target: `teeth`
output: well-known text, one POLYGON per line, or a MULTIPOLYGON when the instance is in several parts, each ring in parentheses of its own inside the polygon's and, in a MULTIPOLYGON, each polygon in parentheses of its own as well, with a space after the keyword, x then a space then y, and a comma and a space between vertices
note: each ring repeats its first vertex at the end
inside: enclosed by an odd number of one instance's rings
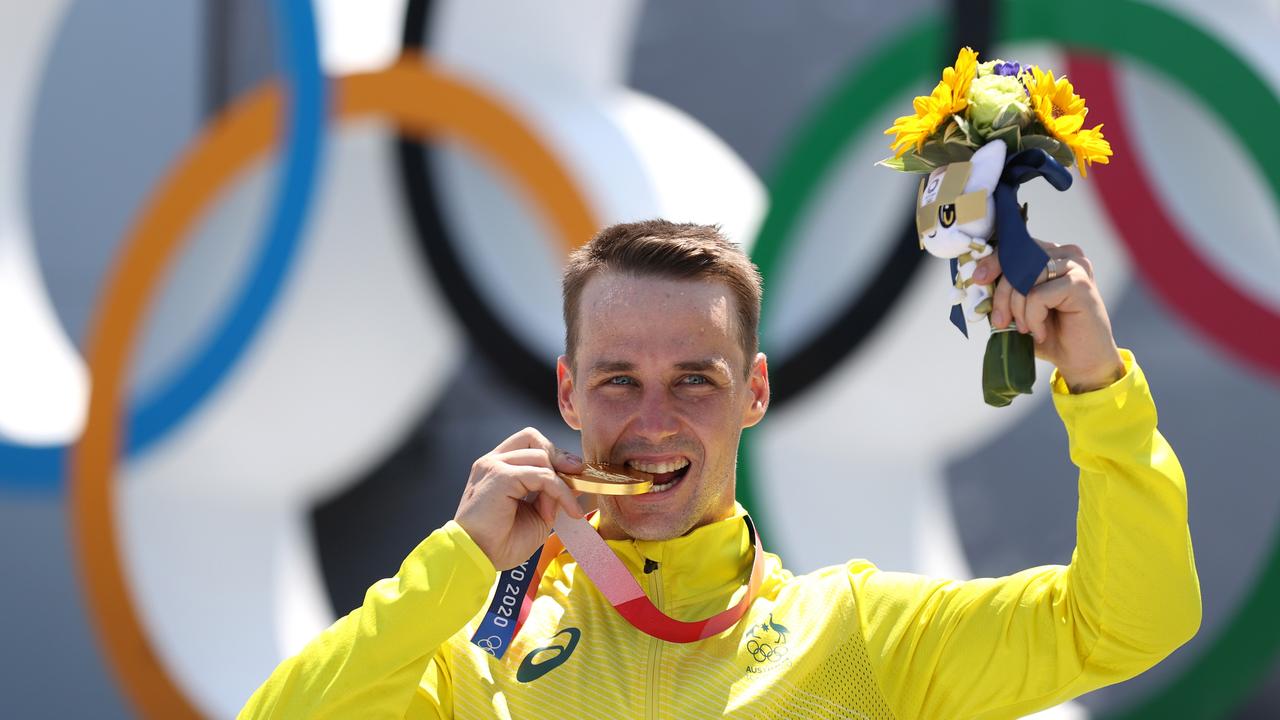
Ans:
POLYGON ((627 465, 637 470, 644 472, 657 474, 676 471, 685 467, 689 464, 689 460, 682 458, 658 463, 653 463, 637 461, 628 461, 627 465))

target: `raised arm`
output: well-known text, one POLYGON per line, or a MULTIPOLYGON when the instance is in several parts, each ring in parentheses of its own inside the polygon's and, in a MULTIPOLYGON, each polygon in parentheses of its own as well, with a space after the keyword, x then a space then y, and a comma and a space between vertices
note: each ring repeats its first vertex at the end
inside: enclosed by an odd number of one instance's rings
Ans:
POLYGON ((868 649, 878 678, 898 718, 1016 718, 1103 686, 1126 679, 1148 669, 1194 635, 1201 618, 1199 590, 1188 529, 1184 479, 1176 457, 1156 428, 1156 413, 1144 377, 1128 353, 1123 354, 1126 374, 1112 386, 1082 395, 1070 395, 1060 376, 1055 377, 1054 399, 1069 433, 1072 460, 1080 467, 1077 545, 1070 565, 1034 568, 1005 578, 955 582, 880 571, 862 563, 850 567, 868 649))

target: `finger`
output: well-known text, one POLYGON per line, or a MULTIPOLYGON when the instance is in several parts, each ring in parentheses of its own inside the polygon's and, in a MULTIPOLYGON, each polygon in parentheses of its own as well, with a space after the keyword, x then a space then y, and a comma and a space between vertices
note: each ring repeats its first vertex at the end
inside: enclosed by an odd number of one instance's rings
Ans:
POLYGON ((568 513, 575 517, 581 516, 576 499, 567 485, 552 470, 545 468, 524 467, 516 470, 510 477, 518 483, 508 494, 512 497, 522 499, 533 493, 549 496, 568 513))
POLYGON ((1073 279, 1066 275, 1036 286, 1027 297, 1024 315, 1028 328, 1038 344, 1044 342, 1048 335, 1048 319, 1050 311, 1060 306, 1068 299, 1073 279))
POLYGON ((546 523, 549 528, 554 527, 556 515, 560 505, 551 494, 541 493, 536 496, 535 503, 535 507, 539 515, 546 523))
POLYGON ((991 316, 992 327, 999 329, 1007 327, 1012 317, 1010 309, 1010 299, 1014 289, 1006 277, 1002 276, 993 293, 993 300, 991 316))
POLYGON ((549 459, 553 467, 561 471, 574 473, 583 471, 583 460, 577 455, 558 448, 539 431, 531 427, 526 427, 505 440, 494 449, 493 454, 500 454, 508 452, 533 449, 542 450, 549 459))
POLYGON ((493 460, 515 466, 526 466, 541 467, 567 473, 576 474, 582 472, 585 468, 583 460, 579 457, 558 448, 553 448, 554 452, 550 455, 540 448, 527 448, 489 455, 493 460))
POLYGON ((980 284, 989 284, 999 277, 1002 271, 998 257, 998 253, 993 253, 978 261, 973 274, 973 279, 980 284))
MULTIPOLYGON (((1090 278, 1094 277, 1093 265, 1080 246, 1075 244, 1059 244, 1036 240, 1051 258, 1062 258, 1070 261, 1082 267, 1090 278)), ((1043 272, 1038 282, 1048 279, 1043 272)), ((1064 268, 1057 275, 1067 274, 1064 268)))
POLYGON ((1052 255, 1054 251, 1059 248, 1067 247, 1067 246, 1051 241, 1042 240, 1038 238, 1032 238, 1038 245, 1048 253, 1052 255))
POLYGON ((1085 256, 1081 255, 1080 257, 1074 259, 1074 262, 1080 265, 1088 275, 1090 279, 1094 279, 1094 270, 1092 261, 1085 256))
MULTIPOLYGON (((1059 248, 1058 252, 1055 256, 1060 258, 1068 264, 1077 266, 1084 270, 1090 278, 1094 278, 1093 265, 1080 247, 1076 245, 1064 245, 1059 248)), ((1060 274, 1065 275, 1069 270, 1069 268, 1063 268, 1060 274)))
POLYGON ((553 469, 554 467, 550 457, 546 451, 540 448, 523 448, 525 449, 512 450, 492 455, 495 460, 509 465, 520 466, 532 466, 553 469))
POLYGON ((553 447, 554 452, 550 456, 554 468, 560 472, 573 473, 580 473, 585 470, 585 462, 581 457, 575 454, 557 447, 553 447))
POLYGON ((531 448, 541 448, 549 452, 555 446, 539 431, 532 427, 526 427, 502 441, 494 450, 495 454, 508 451, 531 448))
POLYGON ((1009 302, 1009 310, 1019 332, 1025 334, 1027 330, 1024 317, 1027 298, 1022 293, 1012 290, 1009 302))

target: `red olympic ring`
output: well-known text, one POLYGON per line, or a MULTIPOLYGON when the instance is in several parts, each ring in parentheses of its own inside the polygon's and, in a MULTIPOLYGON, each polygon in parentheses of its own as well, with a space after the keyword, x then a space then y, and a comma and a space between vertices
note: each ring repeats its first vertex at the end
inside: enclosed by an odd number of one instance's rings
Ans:
MULTIPOLYGON (((1109 165, 1096 174, 1100 198, 1110 219, 1134 257, 1143 258, 1136 268, 1164 302, 1201 331, 1270 375, 1280 375, 1280 313, 1246 294, 1203 259, 1182 230, 1169 217, 1133 152, 1121 152, 1112 157, 1109 165)), ((1067 74, 1078 87, 1089 88, 1090 122, 1101 121, 1114 147, 1137 148, 1127 129, 1116 90, 1114 74, 1107 61, 1072 53, 1067 60, 1067 74)))

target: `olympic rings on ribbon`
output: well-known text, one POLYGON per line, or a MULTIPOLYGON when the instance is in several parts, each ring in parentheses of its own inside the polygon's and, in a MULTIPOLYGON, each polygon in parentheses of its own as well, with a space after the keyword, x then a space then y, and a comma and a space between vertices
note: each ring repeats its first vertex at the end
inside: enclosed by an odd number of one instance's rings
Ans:
MULTIPOLYGON (((245 96, 207 129, 161 185, 162 189, 145 207, 124 246, 120 264, 107 281, 99 313, 92 323, 87 357, 93 380, 86 430, 73 455, 68 489, 75 548, 92 621, 124 690, 143 715, 160 718, 200 717, 154 652, 131 599, 120 557, 115 515, 115 464, 128 427, 118 427, 120 401, 130 353, 149 300, 192 223, 218 190, 254 160, 271 151, 283 105, 277 88, 271 84, 245 96)), ((424 138, 445 133, 460 138, 509 173, 531 196, 559 237, 570 247, 588 240, 598 225, 586 200, 567 171, 531 130, 494 100, 439 71, 415 55, 405 55, 395 66, 377 73, 350 76, 336 81, 336 115, 345 120, 372 115, 387 116, 407 132, 424 138)))

